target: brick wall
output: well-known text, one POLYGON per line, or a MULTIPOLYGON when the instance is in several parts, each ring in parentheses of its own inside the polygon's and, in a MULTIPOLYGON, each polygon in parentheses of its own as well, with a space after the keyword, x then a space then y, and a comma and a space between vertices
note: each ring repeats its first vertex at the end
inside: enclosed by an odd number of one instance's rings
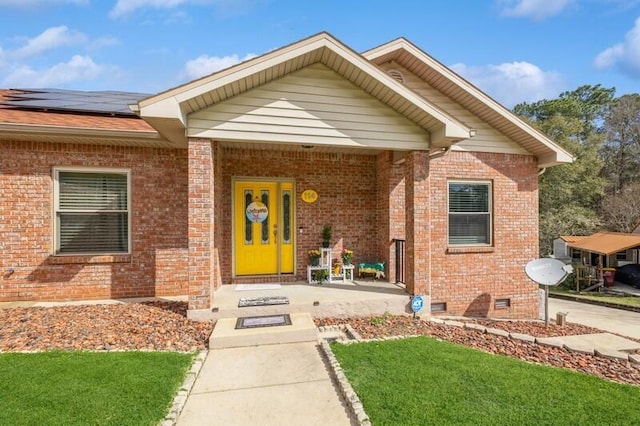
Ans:
POLYGON ((538 318, 538 288, 525 276, 524 269, 526 263, 538 257, 538 181, 536 160, 533 156, 500 154, 455 152, 430 162, 431 244, 431 302, 447 302, 447 314, 460 315, 523 318, 538 318), (491 180, 493 185, 493 247, 489 249, 450 250, 447 246, 447 179, 466 179, 491 180), (511 299, 511 309, 494 310, 495 299, 511 299))
POLYGON ((186 294, 187 288, 187 171, 186 150, 178 150, 87 145, 14 142, 3 142, 0 146, 0 294, 0 301, 92 299, 186 294), (131 169, 132 195, 131 255, 105 256, 53 256, 53 189, 52 170, 54 166, 73 166, 127 168, 131 169), (15 270, 13 274, 7 273, 11 267, 15 270))
MULTIPOLYGON (((336 258, 344 246, 355 250, 353 262, 358 262, 379 260, 379 242, 377 220, 376 156, 335 153, 326 153, 237 149, 224 148, 222 152, 222 211, 220 223, 223 235, 232 235, 231 218, 231 203, 232 177, 280 178, 296 180, 296 207, 297 269, 296 274, 299 279, 306 279, 307 251, 322 244, 321 231, 324 224, 331 224, 333 228, 332 247, 336 258), (311 205, 301 201, 301 192, 313 188, 319 195, 319 200, 311 205)), ((232 255, 231 239, 227 238, 218 244, 223 283, 230 283, 232 255)))

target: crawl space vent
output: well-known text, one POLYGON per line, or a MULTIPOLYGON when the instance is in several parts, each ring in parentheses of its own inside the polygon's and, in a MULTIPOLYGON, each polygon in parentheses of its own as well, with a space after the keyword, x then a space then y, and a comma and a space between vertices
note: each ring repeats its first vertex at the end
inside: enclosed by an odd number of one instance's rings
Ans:
POLYGON ((506 298, 508 299, 496 299, 494 305, 495 309, 506 309, 510 307, 510 299, 506 298))
POLYGON ((444 302, 438 302, 434 303, 431 303, 431 311, 432 313, 441 312, 446 312, 446 303, 444 302))
POLYGON ((399 71, 394 69, 390 69, 389 71, 388 69, 388 74, 395 79, 401 83, 404 83, 405 81, 404 75, 399 71))

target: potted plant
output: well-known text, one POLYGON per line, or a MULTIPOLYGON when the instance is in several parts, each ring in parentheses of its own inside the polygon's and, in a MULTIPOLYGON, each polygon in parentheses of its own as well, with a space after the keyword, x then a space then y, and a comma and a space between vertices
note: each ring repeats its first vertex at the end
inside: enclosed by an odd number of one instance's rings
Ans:
POLYGON ((351 265, 353 254, 353 250, 345 248, 341 251, 342 263, 345 265, 351 265))
POLYGON ((327 224, 323 226, 322 233, 322 241, 323 239, 322 245, 324 248, 328 248, 330 246, 330 242, 332 234, 332 229, 331 225, 327 224))
POLYGON ((314 266, 318 266, 319 264, 319 260, 321 256, 321 251, 317 249, 313 249, 308 251, 309 260, 311 265, 314 266))
POLYGON ((319 269, 315 271, 314 270, 312 275, 314 282, 315 280, 318 284, 322 284, 329 279, 329 271, 325 269, 319 269))

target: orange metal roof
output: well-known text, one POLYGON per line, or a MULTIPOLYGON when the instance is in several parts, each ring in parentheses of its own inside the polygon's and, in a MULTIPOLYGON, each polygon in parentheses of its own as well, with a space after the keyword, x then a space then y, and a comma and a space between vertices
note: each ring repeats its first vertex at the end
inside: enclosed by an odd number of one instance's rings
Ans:
MULTIPOLYGON (((60 127, 83 128, 114 130, 121 130, 151 132, 156 132, 148 123, 137 117, 104 116, 91 114, 71 113, 19 109, 11 106, 0 105, 0 123, 11 123, 29 125, 58 126, 60 127)), ((7 99, 9 94, 19 92, 15 90, 8 90, 0 89, 0 101, 7 99)))
POLYGON ((568 246, 572 248, 604 255, 608 255, 623 251, 635 247, 640 247, 640 234, 636 234, 609 232, 600 232, 573 242, 569 242, 568 246))
POLYGON ((560 236, 560 238, 564 241, 568 243, 572 243, 577 242, 589 237, 590 236, 560 236))

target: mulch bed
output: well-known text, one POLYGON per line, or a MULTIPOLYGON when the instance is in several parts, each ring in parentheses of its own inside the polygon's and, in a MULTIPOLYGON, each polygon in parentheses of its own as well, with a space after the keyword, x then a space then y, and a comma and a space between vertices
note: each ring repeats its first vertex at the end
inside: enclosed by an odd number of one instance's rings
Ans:
MULTIPOLYGON (((487 333, 472 329, 438 324, 406 316, 383 315, 379 317, 334 319, 330 318, 317 320, 316 325, 323 326, 350 324, 363 339, 385 338, 395 336, 424 335, 471 347, 490 353, 509 356, 529 362, 579 371, 617 382, 636 385, 640 385, 640 364, 574 352, 487 333)), ((535 337, 549 337, 598 333, 602 330, 571 323, 561 326, 552 323, 547 328, 544 323, 533 321, 506 321, 476 320, 475 322, 487 327, 497 328, 511 332, 531 335, 535 337)))
POLYGON ((208 339, 213 327, 211 323, 192 321, 186 318, 187 303, 183 302, 151 302, 139 304, 135 303, 82 306, 68 306, 45 308, 39 307, 0 309, 0 352, 59 350, 90 350, 99 351, 122 350, 142 350, 187 352, 205 349, 208 345, 208 339))
MULTIPOLYGON (((94 351, 137 350, 170 351, 186 352, 206 349, 213 326, 210 322, 195 322, 186 318, 187 303, 183 302, 151 302, 139 303, 41 308, 36 307, 24 308, 0 309, 0 352, 60 350, 90 350, 94 351)), ((492 353, 514 357, 530 362, 572 369, 622 383, 640 385, 640 364, 577 353, 486 333, 466 328, 447 326, 405 316, 384 315, 379 317, 337 319, 333 318, 316 320, 318 326, 349 324, 365 339, 413 335, 425 335, 464 345, 492 353)), ((597 333, 602 331, 572 323, 561 326, 532 321, 507 321, 475 320, 476 323, 489 327, 540 337, 597 333)))

